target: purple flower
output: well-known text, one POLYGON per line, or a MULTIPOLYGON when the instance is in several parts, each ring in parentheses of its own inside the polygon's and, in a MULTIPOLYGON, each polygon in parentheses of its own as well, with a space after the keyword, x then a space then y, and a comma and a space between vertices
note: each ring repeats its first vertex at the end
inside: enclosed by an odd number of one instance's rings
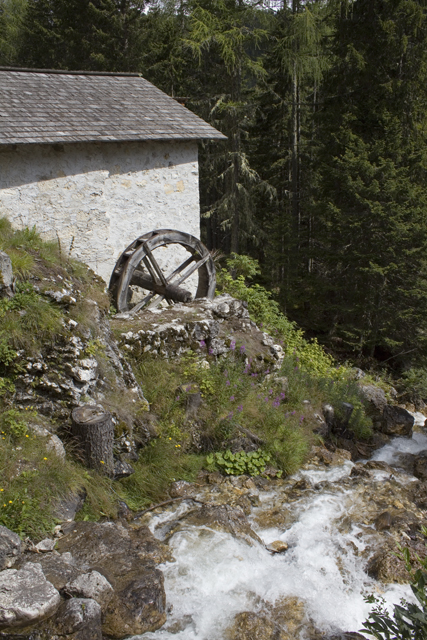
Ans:
POLYGON ((234 401, 235 400, 235 396, 233 395, 234 396, 230 396, 230 401, 234 401))
POLYGON ((299 421, 300 425, 304 420, 304 416, 301 416, 299 421))
POLYGON ((273 392, 273 389, 271 389, 267 392, 270 394, 274 393, 273 392))
POLYGON ((243 411, 243 405, 239 405, 238 407, 238 411, 241 412, 243 411))
POLYGON ((276 408, 280 406, 280 401, 276 400, 273 403, 273 407, 277 407, 276 408))
POLYGON ((270 400, 268 399, 270 398, 266 397, 263 399, 267 402, 270 400))
POLYGON ((282 392, 281 391, 280 396, 283 400, 285 398, 285 394, 286 393, 282 392))
POLYGON ((269 374, 270 372, 270 371, 268 368, 266 371, 266 374, 269 374))
POLYGON ((179 394, 176 398, 176 401, 179 401, 180 397, 179 394))
POLYGON ((231 412, 227 415, 227 419, 231 419, 233 416, 233 412, 231 412))
POLYGON ((200 343, 200 348, 204 348, 206 347, 206 343, 205 340, 201 340, 200 343))
POLYGON ((298 370, 298 366, 295 366, 294 370, 297 371, 298 370))
POLYGON ((226 386, 230 386, 230 384, 231 384, 229 380, 226 380, 226 386))
POLYGON ((251 385, 253 388, 255 385, 255 383, 252 382, 251 385))
POLYGON ((231 341, 230 346, 230 350, 235 350, 236 344, 236 342, 235 341, 231 341))
POLYGON ((242 345, 240 348, 240 352, 243 353, 245 352, 245 345, 242 345))
POLYGON ((290 415, 295 415, 296 411, 293 411, 293 413, 292 411, 290 415))
POLYGON ((211 348, 209 348, 209 355, 213 355, 214 353, 213 349, 211 348))

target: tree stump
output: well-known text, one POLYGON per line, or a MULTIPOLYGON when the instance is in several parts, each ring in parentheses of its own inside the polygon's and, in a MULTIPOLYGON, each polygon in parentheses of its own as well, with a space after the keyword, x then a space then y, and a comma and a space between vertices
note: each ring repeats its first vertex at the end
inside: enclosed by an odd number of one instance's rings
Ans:
POLYGON ((73 410, 72 415, 72 433, 78 444, 80 453, 86 466, 111 477, 114 477, 113 447, 114 431, 111 414, 98 405, 87 405, 73 410))

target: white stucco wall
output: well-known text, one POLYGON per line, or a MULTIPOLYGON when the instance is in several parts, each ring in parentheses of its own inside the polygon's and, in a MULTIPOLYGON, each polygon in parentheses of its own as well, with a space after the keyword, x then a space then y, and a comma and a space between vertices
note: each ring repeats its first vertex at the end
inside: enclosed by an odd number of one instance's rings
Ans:
POLYGON ((59 239, 63 253, 84 261, 108 282, 115 263, 122 251, 137 237, 146 232, 160 228, 179 229, 200 238, 197 145, 195 141, 183 142, 164 142, 99 143, 80 143, 61 145, 19 145, 14 148, 0 147, 0 216, 7 216, 16 228, 35 226, 45 239, 59 239))

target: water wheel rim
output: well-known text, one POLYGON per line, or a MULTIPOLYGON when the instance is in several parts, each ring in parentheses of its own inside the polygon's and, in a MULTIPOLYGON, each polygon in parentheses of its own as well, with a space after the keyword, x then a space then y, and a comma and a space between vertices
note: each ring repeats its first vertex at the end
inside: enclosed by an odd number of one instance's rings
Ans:
MULTIPOLYGON (((160 229, 145 234, 139 237, 130 244, 120 256, 111 277, 109 288, 112 294, 116 307, 119 312, 129 311, 128 294, 134 272, 148 254, 158 248, 164 246, 176 244, 181 246, 192 254, 192 261, 197 261, 198 283, 195 298, 207 297, 209 299, 213 299, 216 285, 215 268, 212 258, 208 250, 199 239, 187 233, 169 229, 160 229)), ((166 280, 175 274, 176 269, 171 275, 167 276, 166 280)), ((179 266, 184 265, 186 261, 179 266)))

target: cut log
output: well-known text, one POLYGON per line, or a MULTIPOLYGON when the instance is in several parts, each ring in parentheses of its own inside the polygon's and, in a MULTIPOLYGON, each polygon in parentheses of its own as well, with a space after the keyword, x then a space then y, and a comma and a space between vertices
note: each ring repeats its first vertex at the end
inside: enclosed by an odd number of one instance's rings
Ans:
POLYGON ((111 477, 114 476, 113 446, 114 432, 112 418, 111 414, 98 405, 87 405, 73 410, 72 415, 72 433, 76 440, 79 452, 85 464, 88 468, 95 469, 100 472, 111 477))

